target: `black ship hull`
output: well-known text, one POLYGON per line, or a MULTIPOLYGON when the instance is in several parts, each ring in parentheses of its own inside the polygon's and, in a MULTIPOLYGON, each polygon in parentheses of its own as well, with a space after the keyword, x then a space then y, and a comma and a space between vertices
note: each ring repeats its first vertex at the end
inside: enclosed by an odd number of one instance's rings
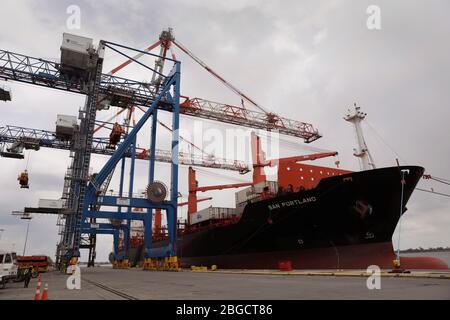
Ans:
MULTIPOLYGON (((177 252, 183 266, 216 264, 221 268, 276 269, 280 261, 290 261, 295 269, 314 269, 365 268, 373 264, 386 268, 392 267, 392 261, 395 257, 392 246, 392 237, 401 213, 402 175, 401 170, 408 170, 403 187, 403 214, 406 209, 406 205, 424 171, 423 167, 408 166, 404 167, 392 167, 352 173, 322 179, 315 189, 307 190, 247 204, 240 220, 236 223, 220 226, 207 226, 180 236, 177 242, 177 252)), ((411 269, 446 268, 445 264, 432 259, 424 260, 409 260, 411 269)), ((154 243, 155 247, 166 245, 164 241, 154 243)))

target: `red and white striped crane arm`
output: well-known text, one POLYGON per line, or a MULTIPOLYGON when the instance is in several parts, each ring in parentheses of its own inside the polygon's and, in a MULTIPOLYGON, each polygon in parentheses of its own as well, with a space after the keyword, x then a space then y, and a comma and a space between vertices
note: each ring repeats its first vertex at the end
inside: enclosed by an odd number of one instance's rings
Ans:
POLYGON ((185 100, 180 104, 180 112, 186 115, 195 116, 231 124, 269 131, 276 131, 282 134, 296 137, 304 139, 308 143, 314 141, 321 137, 320 133, 311 124, 299 121, 281 117, 271 113, 265 113, 246 109, 241 106, 237 106, 215 102, 199 98, 192 98, 184 97, 185 100))

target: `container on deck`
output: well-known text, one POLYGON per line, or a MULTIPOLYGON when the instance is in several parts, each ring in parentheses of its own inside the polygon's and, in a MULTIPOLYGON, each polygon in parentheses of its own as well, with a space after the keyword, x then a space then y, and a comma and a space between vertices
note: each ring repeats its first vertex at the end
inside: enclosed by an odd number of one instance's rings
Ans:
POLYGON ((243 205, 243 204, 247 204, 248 202, 259 198, 263 192, 265 187, 268 187, 268 191, 272 194, 276 194, 278 190, 278 185, 276 181, 265 181, 244 189, 238 192, 237 191, 235 195, 236 201, 236 207, 239 207, 243 205))
POLYGON ((232 218, 236 216, 235 209, 231 208, 210 207, 205 209, 204 209, 197 212, 191 215, 190 220, 190 224, 194 224, 210 220, 228 219, 232 218))

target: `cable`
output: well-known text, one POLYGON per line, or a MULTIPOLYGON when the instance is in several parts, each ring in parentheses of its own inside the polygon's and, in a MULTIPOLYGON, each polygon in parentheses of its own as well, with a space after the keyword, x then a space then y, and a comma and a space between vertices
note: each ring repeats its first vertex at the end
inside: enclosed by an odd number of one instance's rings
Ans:
MULTIPOLYGON (((184 142, 188 144, 188 147, 192 147, 198 150, 205 155, 210 157, 214 158, 214 155, 208 153, 204 151, 204 150, 197 146, 193 143, 182 136, 179 136, 179 139, 184 142)), ((159 120, 157 120, 158 124, 160 125, 165 129, 171 132, 173 132, 173 129, 159 120)), ((138 109, 145 113, 145 110, 138 106, 138 109)), ((190 154, 194 154, 192 153, 190 152, 190 154)))
POLYGON ((29 163, 31 156, 31 149, 28 153, 28 156, 25 170, 29 171, 28 168, 29 163))
POLYGON ((435 177, 432 176, 431 179, 441 183, 443 184, 450 185, 450 182, 446 182, 448 181, 446 179, 442 179, 435 177))
POLYGON ((401 226, 402 218, 404 211, 404 200, 403 202, 404 196, 405 174, 405 172, 403 169, 402 171, 401 189, 400 208, 400 213, 398 223, 398 240, 397 247, 398 245, 397 252, 397 260, 400 260, 400 250, 401 232, 401 226))
POLYGON ((448 179, 441 178, 433 176, 432 177, 432 178, 442 180, 448 182, 450 182, 450 180, 448 179))
MULTIPOLYGON (((208 156, 210 157, 214 157, 214 155, 208 153, 204 151, 204 150, 197 146, 193 143, 185 138, 181 136, 179 136, 179 139, 188 144, 188 146, 191 146, 196 149, 203 153, 203 154, 208 156)), ((160 124, 162 127, 171 132, 173 132, 173 130, 168 126, 159 120, 157 120, 158 124, 160 124)))
POLYGON ((262 111, 266 114, 270 113, 264 108, 260 105, 254 101, 241 91, 238 89, 228 81, 221 77, 204 62, 195 55, 183 45, 177 41, 173 40, 172 42, 180 49, 189 56, 202 67, 206 70, 217 79, 221 82, 228 88, 243 99, 245 100, 262 111))
POLYGON ((447 197, 450 197, 450 194, 446 194, 437 192, 424 189, 418 188, 415 189, 419 191, 420 191, 434 194, 447 197))
POLYGON ((206 170, 204 170, 200 168, 196 168, 195 170, 200 173, 209 176, 216 177, 218 176, 223 178, 227 180, 233 180, 235 181, 245 183, 250 181, 245 181, 245 180, 234 177, 228 176, 224 174, 218 173, 218 171, 216 171, 213 173, 210 172, 206 170))
POLYGON ((393 148, 375 129, 368 121, 366 118, 364 121, 367 125, 375 134, 381 141, 382 142, 394 153, 397 157, 398 158, 405 163, 409 163, 403 159, 393 148))
MULTIPOLYGON (((370 123, 366 118, 364 122, 367 124, 367 125, 380 140, 382 142, 401 160, 405 163, 407 163, 394 149, 378 132, 370 123)), ((438 182, 448 185, 450 185, 450 180, 433 176, 431 176, 431 179, 438 182)), ((425 192, 432 193, 443 196, 450 197, 450 195, 439 193, 433 191, 429 191, 424 189, 416 188, 417 190, 425 192)))

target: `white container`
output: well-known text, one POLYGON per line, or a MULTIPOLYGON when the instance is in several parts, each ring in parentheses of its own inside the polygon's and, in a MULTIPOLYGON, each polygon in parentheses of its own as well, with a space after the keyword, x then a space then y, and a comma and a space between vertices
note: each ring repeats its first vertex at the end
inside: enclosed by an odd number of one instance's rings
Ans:
POLYGON ((62 209, 63 207, 63 200, 61 199, 56 200, 48 199, 39 199, 39 200, 38 204, 39 208, 47 208, 58 209, 62 209))
POLYGON ((278 183, 275 181, 265 181, 248 188, 244 189, 240 191, 235 194, 236 203, 236 207, 238 207, 242 204, 246 203, 249 201, 256 199, 261 196, 261 194, 266 186, 267 187, 269 188, 269 192, 273 194, 276 194, 278 190, 278 183))
POLYGON ((91 63, 91 55, 94 51, 93 43, 93 39, 75 35, 66 33, 63 33, 63 42, 61 46, 61 64, 64 66, 68 66, 84 70, 90 67, 91 63))
POLYGON ((65 115, 57 115, 56 128, 56 134, 57 136, 70 137, 74 134, 74 131, 77 126, 77 117, 73 116, 65 115))
POLYGON ((255 190, 256 189, 252 186, 239 191, 235 193, 236 201, 236 203, 237 205, 245 202, 255 197, 256 195, 255 190))
POLYGON ((235 209, 231 208, 229 208, 209 207, 209 208, 204 209, 197 212, 190 216, 190 223, 193 224, 199 223, 204 221, 216 219, 224 219, 231 218, 235 216, 236 216, 235 209))

